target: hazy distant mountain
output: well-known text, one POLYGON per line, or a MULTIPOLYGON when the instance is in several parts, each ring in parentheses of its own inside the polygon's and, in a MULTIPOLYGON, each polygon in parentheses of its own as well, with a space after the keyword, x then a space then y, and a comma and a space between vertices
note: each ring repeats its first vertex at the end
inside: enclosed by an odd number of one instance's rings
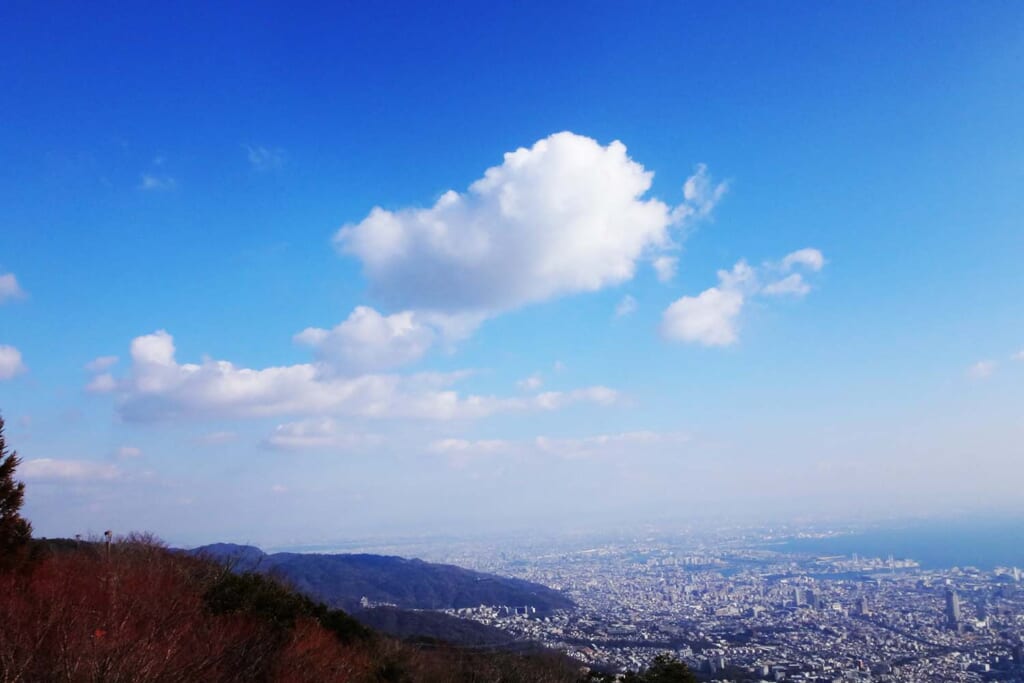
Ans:
POLYGON ((255 570, 266 555, 260 548, 253 546, 228 543, 215 543, 190 550, 192 554, 207 556, 214 559, 231 561, 236 569, 241 571, 255 570))
POLYGON ((572 607, 572 600, 559 592, 537 583, 468 570, 456 566, 431 563, 416 559, 366 554, 310 554, 286 553, 266 554, 253 546, 214 544, 196 549, 192 552, 235 561, 237 569, 269 572, 284 578, 301 591, 334 607, 356 610, 363 596, 372 603, 385 603, 408 609, 436 609, 474 607, 482 605, 532 606, 541 616, 555 609, 572 607))

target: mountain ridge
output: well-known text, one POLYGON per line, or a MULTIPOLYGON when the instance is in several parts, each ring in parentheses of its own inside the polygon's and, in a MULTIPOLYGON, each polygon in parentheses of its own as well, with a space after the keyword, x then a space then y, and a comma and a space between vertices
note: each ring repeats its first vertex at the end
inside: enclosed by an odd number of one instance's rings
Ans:
POLYGON ((274 574, 290 582, 299 590, 333 607, 353 610, 359 608, 363 598, 373 604, 391 605, 404 609, 456 609, 483 605, 531 606, 542 616, 555 610, 574 607, 572 600, 558 591, 538 583, 471 570, 449 564, 432 563, 417 558, 361 553, 267 553, 255 546, 224 543, 217 543, 198 547, 187 552, 229 562, 238 571, 256 571, 274 574))

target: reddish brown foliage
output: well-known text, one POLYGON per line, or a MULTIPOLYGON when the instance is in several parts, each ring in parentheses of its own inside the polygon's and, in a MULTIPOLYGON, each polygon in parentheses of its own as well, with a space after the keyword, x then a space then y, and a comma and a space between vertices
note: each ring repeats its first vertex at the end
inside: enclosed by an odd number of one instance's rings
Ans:
MULTIPOLYGON (((44 558, 19 572, 0 575, 0 681, 241 681, 266 680, 286 662, 317 664, 317 657, 340 661, 344 655, 331 634, 323 633, 317 624, 303 624, 289 635, 253 617, 238 615, 212 616, 203 605, 203 587, 216 577, 217 567, 141 542, 115 543, 110 553, 94 546, 44 558)), ((317 680, 350 680, 330 672, 317 680)), ((314 680, 302 678, 279 678, 283 680, 314 680)))
POLYGON ((334 635, 322 628, 314 621, 306 619, 296 624, 289 640, 281 652, 274 667, 274 680, 280 683, 319 683, 323 681, 354 681, 367 679, 372 669, 372 662, 366 647, 357 648, 342 646, 334 635))

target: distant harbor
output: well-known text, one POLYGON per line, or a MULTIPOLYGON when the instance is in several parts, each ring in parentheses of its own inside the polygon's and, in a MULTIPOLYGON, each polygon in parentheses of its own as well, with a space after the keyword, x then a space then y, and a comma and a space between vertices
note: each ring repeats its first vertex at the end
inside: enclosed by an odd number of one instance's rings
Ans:
POLYGON ((856 533, 821 537, 805 537, 791 539, 772 547, 785 552, 808 553, 827 555, 858 555, 874 557, 912 558, 924 569, 942 569, 971 566, 990 571, 998 566, 1024 567, 1024 520, 963 520, 909 524, 897 527, 875 528, 856 533))

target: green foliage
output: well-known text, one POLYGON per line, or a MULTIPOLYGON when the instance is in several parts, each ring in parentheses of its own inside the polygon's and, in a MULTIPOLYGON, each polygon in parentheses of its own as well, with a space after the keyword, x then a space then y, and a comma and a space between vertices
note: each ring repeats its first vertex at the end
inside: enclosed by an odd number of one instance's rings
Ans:
POLYGON ((371 632, 343 611, 329 609, 325 606, 289 589, 274 579, 254 572, 236 573, 224 572, 206 591, 203 597, 207 607, 214 615, 239 613, 256 616, 282 629, 291 629, 300 617, 309 617, 314 619, 324 628, 333 633, 340 641, 345 643, 369 638, 371 632))
MULTIPOLYGON (((623 683, 696 683, 697 679, 685 664, 668 654, 659 654, 647 669, 641 672, 629 672, 621 679, 623 683)), ((591 681, 605 683, 615 680, 614 677, 602 674, 592 674, 591 681)))
POLYGON ((359 610, 353 614, 360 622, 376 631, 400 638, 412 639, 426 645, 446 643, 475 647, 499 647, 508 646, 515 642, 514 638, 506 632, 492 626, 438 612, 406 610, 389 607, 377 607, 359 610))
POLYGON ((15 480, 14 473, 20 462, 16 452, 7 450, 4 435, 4 421, 0 416, 0 565, 14 562, 31 539, 31 524, 20 515, 24 497, 25 484, 15 480))
POLYGON ((659 654, 646 672, 643 679, 645 683, 696 683, 696 678, 685 664, 666 654, 659 654))

